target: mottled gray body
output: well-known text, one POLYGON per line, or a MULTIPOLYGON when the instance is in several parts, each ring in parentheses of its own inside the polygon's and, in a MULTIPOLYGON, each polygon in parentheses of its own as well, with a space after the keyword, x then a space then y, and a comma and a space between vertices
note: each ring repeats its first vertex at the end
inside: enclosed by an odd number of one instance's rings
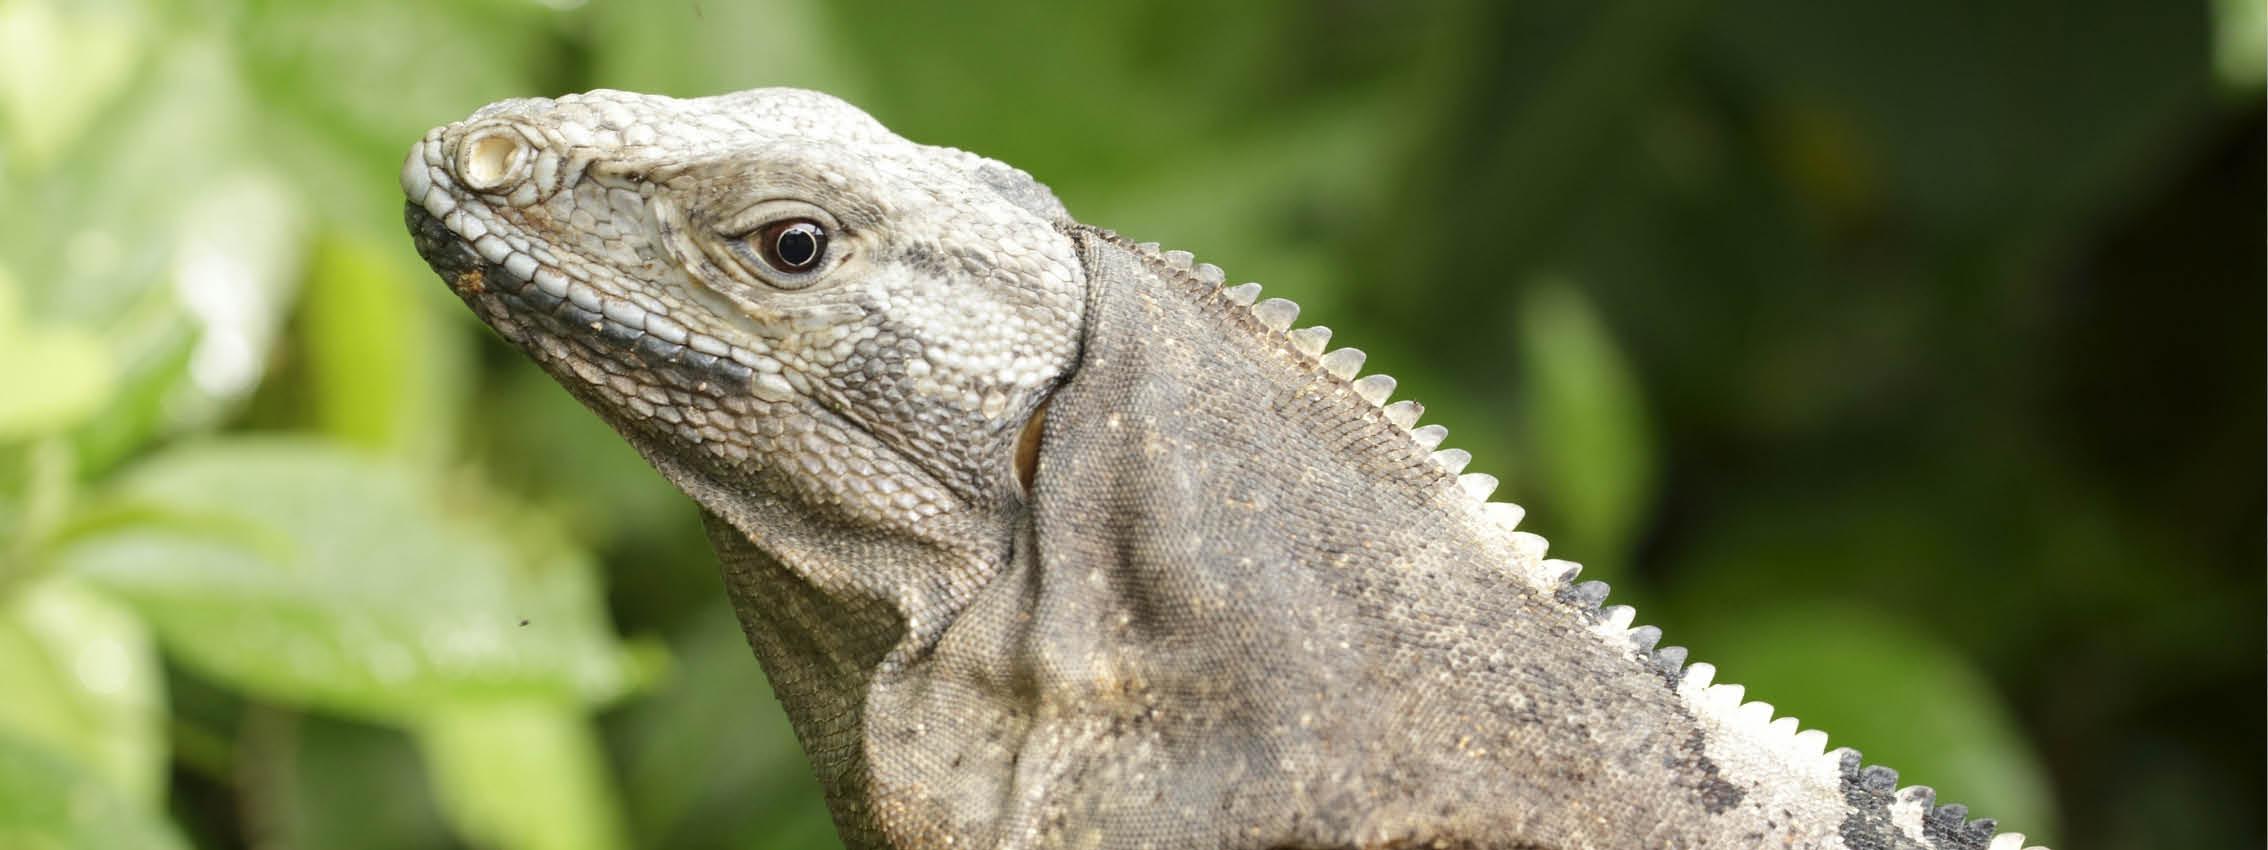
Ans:
POLYGON ((1221 283, 1218 270, 1075 223, 1041 184, 996 161, 903 141, 848 105, 806 91, 764 90, 692 101, 610 92, 498 104, 427 135, 404 166, 410 223, 422 254, 485 320, 550 371, 704 508, 738 611, 822 782, 845 841, 855 847, 2019 848, 2022 839, 1933 800, 1755 703, 1643 627, 1515 526, 1518 509, 1485 501, 1493 480, 1473 473, 1381 376, 1358 376, 1359 351, 1326 351, 1327 330, 1290 328, 1295 306, 1221 283), (777 239, 787 225, 826 235, 822 252, 777 239))

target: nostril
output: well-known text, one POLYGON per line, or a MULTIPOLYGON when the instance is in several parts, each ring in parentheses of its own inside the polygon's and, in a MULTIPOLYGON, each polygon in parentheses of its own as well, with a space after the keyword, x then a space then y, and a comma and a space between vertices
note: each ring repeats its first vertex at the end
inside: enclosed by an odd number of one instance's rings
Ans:
POLYGON ((476 134, 460 144, 456 163, 458 175, 468 188, 478 191, 493 191, 518 181, 524 175, 529 146, 515 134, 507 130, 494 130, 476 134))

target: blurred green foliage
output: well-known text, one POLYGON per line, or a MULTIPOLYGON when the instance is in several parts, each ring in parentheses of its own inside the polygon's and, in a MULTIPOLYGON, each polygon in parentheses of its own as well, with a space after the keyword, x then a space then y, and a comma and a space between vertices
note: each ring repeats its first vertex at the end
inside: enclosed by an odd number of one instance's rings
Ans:
POLYGON ((1403 381, 1558 542, 1724 675, 1917 781, 2064 849, 2262 845, 2262 5, 2255 0, 2180 3, 1728 0, 1381 3, 723 2, 0 0, 0 848, 827 847, 835 841, 806 768, 730 615, 691 507, 529 364, 491 339, 417 262, 401 229, 395 163, 421 131, 495 99, 605 86, 689 95, 794 84, 841 93, 910 137, 998 156, 1046 179, 1082 219, 1187 249, 1292 298, 1403 381))

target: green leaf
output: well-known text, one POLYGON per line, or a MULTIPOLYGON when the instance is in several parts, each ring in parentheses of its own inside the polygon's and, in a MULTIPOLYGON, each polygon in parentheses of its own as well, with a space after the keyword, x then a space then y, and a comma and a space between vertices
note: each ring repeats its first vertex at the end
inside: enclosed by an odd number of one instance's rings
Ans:
POLYGON ((1157 241, 1222 266, 1235 279, 1257 279, 1272 293, 1301 304, 1307 322, 1343 313, 1346 296, 1356 286, 1335 242, 1359 238, 1358 219, 1342 211, 1367 209, 1384 201, 1390 171, 1364 166, 1390 157, 1409 118, 1406 104, 1376 97, 1344 98, 1290 115, 1236 138, 1202 148, 1203 153, 1163 160, 1094 195, 1080 212, 1145 241, 1157 241))
POLYGON ((2256 0, 2213 0, 2215 68, 2224 87, 2241 92, 2256 92, 2263 86, 2263 76, 2268 74, 2268 19, 2268 5, 2256 0))
POLYGON ((808 0, 760 0, 756 2, 695 4, 600 1, 585 9, 592 52, 593 78, 610 87, 688 97, 716 94, 760 84, 814 88, 849 97, 858 86, 830 28, 825 25, 826 5, 808 0))
POLYGON ((0 848, 11 850, 186 850, 188 845, 152 810, 135 805, 95 774, 47 749, 0 731, 0 848))
POLYGON ((260 14, 239 16, 233 43, 247 78, 270 109, 296 119, 301 128, 325 136, 329 144, 382 168, 377 183, 390 189, 403 152, 430 126, 460 118, 490 101, 552 92, 557 86, 534 79, 536 72, 557 62, 555 13, 531 3, 490 0, 401 0, 382 4, 349 0, 301 0, 260 4, 260 14))
POLYGON ((0 695, 0 734, 11 734, 65 754, 131 803, 153 810, 163 802, 167 759, 163 682, 154 645, 145 627, 129 611, 89 591, 68 577, 49 577, 0 600, 0 695))
POLYGON ((521 850, 602 850, 626 846, 620 814, 601 748, 587 716, 568 704, 526 700, 458 703, 429 713, 417 730, 446 813, 474 844, 521 850))
MULTIPOLYGON (((1851 155, 1882 157, 1866 165, 1886 192, 1874 214, 1909 216, 1915 239, 1983 240, 2078 236, 2119 204, 2131 203, 2137 178, 2163 166, 2163 153, 2198 118, 2197 107, 2208 90, 2212 34, 2205 4, 2054 3, 2037 6, 1981 5, 1960 0, 1910 0, 1901 3, 1833 4, 1791 0, 1740 0, 1710 5, 1692 42, 1743 98, 1768 113, 1807 103, 1830 104, 1850 122, 1851 155), (2043 29, 2043 12, 2053 15, 2053 29, 2043 29)), ((2256 38, 2247 46, 2256 56, 2264 47, 2256 38)))
POLYGON ((409 289, 411 282, 430 283, 425 270, 406 268, 399 251, 388 251, 354 236, 333 232, 320 241, 313 257, 301 314, 301 339, 307 354, 306 384, 320 429, 350 444, 435 464, 448 454, 456 409, 469 368, 464 335, 447 333, 427 301, 409 289))
POLYGON ((1597 568, 1593 575, 1609 575, 1627 561, 1634 529, 1648 508, 1655 473, 1654 444, 1642 389, 1631 367, 1585 296, 1566 282, 1546 280, 1530 290, 1522 300, 1517 333, 1525 367, 1523 385, 1531 429, 1526 456, 1532 459, 1533 489, 1547 500, 1556 547, 1597 568))
POLYGON ((113 358, 97 337, 83 329, 66 325, 34 326, 22 323, 18 290, 6 266, 0 264, 0 443, 60 431, 85 419, 109 399, 117 376, 113 358))
POLYGON ((625 754, 624 789, 640 846, 707 850, 803 849, 839 845, 823 796, 780 705, 752 654, 728 603, 713 593, 704 605, 680 615, 691 626, 671 636, 678 661, 664 683, 620 713, 612 727, 625 754))
POLYGON ((1831 735, 1831 745, 1857 748, 1868 762, 1898 769, 1902 785, 1931 785, 1941 802, 1966 804, 1975 816, 1996 818, 2010 830, 2025 832, 2036 843, 2051 842, 2045 831, 2058 821, 2045 772, 2005 702, 1963 654, 1931 634, 1875 611, 1833 604, 1784 602, 1742 615, 1722 628, 1689 635, 1698 658, 1718 665, 1721 680, 1746 685, 1750 699, 1760 699, 1831 735))
POLYGON ((130 4, 112 2, 15 0, 0 5, 0 129, 18 164, 34 170, 59 153, 116 97, 142 54, 149 20, 130 4))
POLYGON ((63 430, 86 419, 110 398, 115 372, 112 358, 93 335, 72 327, 28 328, 0 328, 0 362, 10 371, 0 383, 0 441, 10 441, 63 430))
POLYGON ((826 39, 841 50, 868 85, 849 95, 895 131, 920 141, 982 151, 1049 181, 1154 166, 1166 152, 1209 146, 1220 128, 1237 123, 1263 128, 1300 90, 1272 77, 1296 41, 1275 28, 1307 16, 1294 4, 1194 2, 1077 4, 1015 0, 961 4, 894 4, 863 1, 828 3, 821 18, 826 39))
MULTIPOLYGON (((479 424, 470 439, 481 466, 498 482, 560 520, 564 532, 593 547, 629 547, 654 556, 656 563, 635 565, 641 576, 654 577, 659 569, 682 580, 647 583, 651 585, 699 585, 698 598, 715 599, 714 564, 694 506, 630 445, 532 363, 515 362, 474 400, 479 424), (670 557, 691 551, 696 558, 670 557), (558 458, 575 458, 574 463, 559 463, 558 458)), ((662 586, 615 587, 615 603, 620 604, 626 595, 668 589, 662 586)))
POLYGON ((82 327, 99 337, 114 366, 116 388, 77 434, 86 472, 98 474, 156 433, 208 426, 230 410, 259 381, 296 281, 307 211, 300 202, 301 182, 285 179, 272 161, 258 106, 249 102, 225 46, 193 29, 154 40, 146 62, 150 67, 47 170, 21 175, 4 187, 13 203, 0 206, 0 252, 22 285, 23 312, 34 327, 82 327))
POLYGON ((128 601, 150 621, 169 650, 206 674, 264 698, 382 719, 414 715, 427 707, 474 698, 512 696, 596 702, 614 698, 633 686, 639 667, 608 625, 587 556, 560 543, 513 546, 493 524, 507 509, 320 443, 278 439, 239 439, 173 449, 130 471, 111 498, 124 519, 86 529, 60 544, 60 562, 128 601))
POLYGON ((238 797, 248 822, 264 824, 274 846, 331 850, 391 850, 447 847, 457 845, 433 795, 426 769, 412 737, 394 729, 263 706, 243 721, 238 753, 238 797))

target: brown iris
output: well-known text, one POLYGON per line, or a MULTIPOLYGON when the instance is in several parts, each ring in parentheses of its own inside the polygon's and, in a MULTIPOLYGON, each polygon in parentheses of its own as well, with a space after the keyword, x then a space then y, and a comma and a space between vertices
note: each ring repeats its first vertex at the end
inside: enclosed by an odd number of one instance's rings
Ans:
POLYGON ((750 236, 750 240, 764 261, 779 271, 792 274, 808 271, 818 266, 824 260, 828 238, 826 228, 811 219, 796 218, 784 220, 765 225, 750 236))

